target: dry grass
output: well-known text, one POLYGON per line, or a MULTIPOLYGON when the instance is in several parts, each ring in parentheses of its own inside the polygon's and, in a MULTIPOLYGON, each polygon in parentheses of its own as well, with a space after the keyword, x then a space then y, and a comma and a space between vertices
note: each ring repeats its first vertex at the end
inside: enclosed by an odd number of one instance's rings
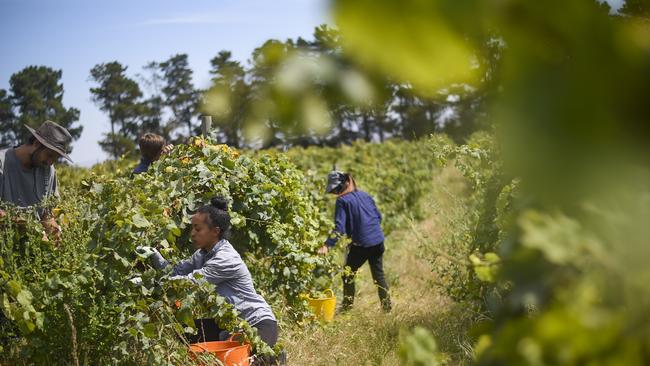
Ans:
MULTIPOLYGON (((464 310, 441 294, 433 284, 436 278, 428 259, 421 257, 419 243, 409 228, 392 233, 387 239, 384 267, 391 291, 393 310, 390 314, 384 314, 381 310, 376 290, 372 282, 368 265, 364 265, 357 275, 357 292, 354 309, 342 315, 338 315, 332 323, 322 327, 315 324, 283 330, 282 341, 287 348, 289 365, 398 365, 398 340, 401 331, 410 329, 417 325, 425 327, 433 332, 442 352, 446 354, 449 364, 462 364, 469 360, 464 345, 468 317, 464 310)), ((429 240, 435 241, 441 234, 438 215, 444 214, 444 208, 439 203, 430 207, 431 218, 415 224, 417 231, 429 240)), ((454 181, 455 174, 446 170, 434 180, 434 185, 454 181)), ((444 202, 443 197, 437 197, 428 197, 432 201, 444 202)), ((342 297, 340 284, 336 290, 338 298, 342 297)))

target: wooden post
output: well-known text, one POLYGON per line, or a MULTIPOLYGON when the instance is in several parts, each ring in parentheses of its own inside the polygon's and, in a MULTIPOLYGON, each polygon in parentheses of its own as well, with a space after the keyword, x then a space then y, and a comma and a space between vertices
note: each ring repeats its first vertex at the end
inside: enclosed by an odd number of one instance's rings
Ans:
POLYGON ((202 116, 202 128, 201 128, 203 136, 208 136, 210 129, 211 131, 212 117, 209 115, 206 115, 202 116))

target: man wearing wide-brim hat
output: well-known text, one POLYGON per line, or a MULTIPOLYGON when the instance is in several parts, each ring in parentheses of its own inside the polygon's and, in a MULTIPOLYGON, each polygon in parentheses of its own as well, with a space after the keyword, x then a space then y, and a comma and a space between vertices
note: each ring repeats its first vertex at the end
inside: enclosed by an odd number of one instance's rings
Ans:
MULTIPOLYGON (((16 206, 24 208, 29 207, 37 207, 46 198, 53 195, 58 196, 56 173, 53 163, 62 157, 72 162, 68 155, 68 151, 72 138, 69 132, 63 127, 52 121, 46 121, 37 129, 25 126, 33 135, 28 142, 16 147, 0 150, 0 201, 12 203, 16 206)), ((46 233, 56 235, 60 232, 60 228, 47 209, 39 207, 36 212, 44 226, 46 233)), ((5 215, 4 211, 0 210, 0 217, 5 215)))

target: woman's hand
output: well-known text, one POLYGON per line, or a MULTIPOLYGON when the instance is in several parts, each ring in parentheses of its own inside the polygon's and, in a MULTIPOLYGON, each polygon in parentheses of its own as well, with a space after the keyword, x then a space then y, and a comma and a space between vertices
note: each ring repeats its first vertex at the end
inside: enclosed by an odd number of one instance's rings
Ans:
POLYGON ((161 269, 167 266, 169 264, 156 248, 149 246, 138 246, 135 250, 136 254, 141 258, 149 261, 152 266, 156 269, 161 269))
POLYGON ((148 246, 138 246, 135 251, 141 258, 146 259, 158 252, 155 248, 148 246))
POLYGON ((317 253, 320 255, 326 255, 328 253, 329 249, 330 248, 326 245, 323 245, 322 247, 318 249, 317 253))

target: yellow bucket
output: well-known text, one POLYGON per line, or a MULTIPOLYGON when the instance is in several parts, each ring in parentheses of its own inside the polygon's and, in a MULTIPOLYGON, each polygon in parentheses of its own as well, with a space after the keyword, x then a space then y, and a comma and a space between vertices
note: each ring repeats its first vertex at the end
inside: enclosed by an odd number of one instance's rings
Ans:
POLYGON ((329 322, 333 320, 336 306, 336 297, 331 289, 328 289, 323 292, 329 297, 319 299, 315 299, 310 297, 307 299, 310 307, 312 311, 318 319, 322 321, 329 322))

